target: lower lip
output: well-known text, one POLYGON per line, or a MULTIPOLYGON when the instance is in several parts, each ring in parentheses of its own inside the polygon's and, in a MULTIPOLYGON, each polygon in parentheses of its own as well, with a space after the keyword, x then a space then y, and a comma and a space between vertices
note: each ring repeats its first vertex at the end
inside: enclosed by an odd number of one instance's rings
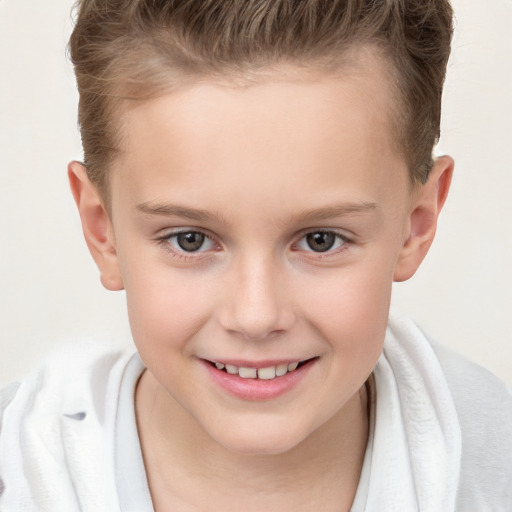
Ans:
POLYGON ((261 401, 274 399, 292 390, 306 375, 317 360, 316 358, 308 361, 295 370, 286 374, 283 376, 268 380, 258 379, 245 379, 237 375, 232 375, 213 366, 210 362, 203 360, 202 361, 212 380, 224 390, 236 397, 244 400, 257 401, 261 401))

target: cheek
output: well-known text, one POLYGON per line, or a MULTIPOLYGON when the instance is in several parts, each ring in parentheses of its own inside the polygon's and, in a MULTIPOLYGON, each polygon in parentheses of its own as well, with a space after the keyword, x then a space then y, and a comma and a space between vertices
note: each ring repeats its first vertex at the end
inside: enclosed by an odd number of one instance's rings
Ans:
POLYGON ((334 355, 338 355, 345 360, 351 360, 355 367, 366 360, 372 368, 372 361, 377 359, 381 351, 386 329, 391 295, 391 264, 386 268, 368 264, 339 270, 316 280, 315 286, 304 286, 308 293, 303 294, 306 313, 314 327, 331 346, 334 355))
MULTIPOLYGON (((307 275, 302 278, 302 283, 296 288, 296 293, 303 295, 303 300, 309 310, 314 311, 327 324, 337 318, 354 319, 371 312, 380 316, 387 316, 391 293, 393 270, 393 265, 378 259, 373 260, 368 258, 363 262, 358 262, 352 265, 327 272, 320 272, 313 275, 307 275)), ((366 315, 367 321, 370 318, 366 315)))
POLYGON ((128 311, 133 338, 140 351, 144 351, 150 347, 154 349, 182 348, 186 346, 188 340, 194 336, 210 318, 214 302, 213 294, 208 286, 198 284, 201 279, 189 273, 177 271, 167 266, 154 263, 143 266, 134 261, 130 267, 130 272, 125 282, 128 311))

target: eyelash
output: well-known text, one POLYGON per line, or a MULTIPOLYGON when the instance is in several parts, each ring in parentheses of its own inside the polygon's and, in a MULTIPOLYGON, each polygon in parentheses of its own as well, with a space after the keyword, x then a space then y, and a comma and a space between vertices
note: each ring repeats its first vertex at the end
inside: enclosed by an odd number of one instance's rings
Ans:
MULTIPOLYGON (((165 234, 155 240, 173 257, 183 261, 204 257, 209 251, 192 251, 188 252, 184 250, 178 250, 172 247, 170 241, 174 238, 178 237, 180 234, 195 233, 202 235, 213 244, 218 247, 220 246, 211 235, 198 229, 182 229, 165 234)), ((355 242, 345 235, 340 233, 335 230, 325 229, 310 229, 301 233, 296 241, 291 245, 293 252, 298 252, 302 249, 296 249, 299 243, 303 241, 308 235, 317 234, 331 234, 335 236, 337 240, 335 243, 341 242, 340 245, 333 250, 330 248, 323 252, 310 250, 302 252, 315 256, 307 256, 318 260, 326 258, 330 256, 336 255, 348 249, 348 247, 355 242)))

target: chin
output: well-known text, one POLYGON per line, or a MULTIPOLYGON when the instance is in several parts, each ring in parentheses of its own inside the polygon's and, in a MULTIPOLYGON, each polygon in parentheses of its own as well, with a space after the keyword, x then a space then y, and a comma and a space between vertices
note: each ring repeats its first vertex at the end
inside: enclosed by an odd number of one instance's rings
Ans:
POLYGON ((284 454, 294 449, 308 436, 289 427, 271 428, 266 428, 257 423, 253 423, 248 427, 242 429, 238 428, 223 431, 221 436, 211 436, 225 449, 236 454, 246 456, 275 456, 284 454))
POLYGON ((229 444, 224 444, 224 448, 235 454, 243 456, 262 457, 278 456, 289 452, 295 448, 299 443, 292 443, 288 438, 281 443, 271 442, 267 440, 261 439, 256 440, 248 440, 237 443, 230 442, 229 444))

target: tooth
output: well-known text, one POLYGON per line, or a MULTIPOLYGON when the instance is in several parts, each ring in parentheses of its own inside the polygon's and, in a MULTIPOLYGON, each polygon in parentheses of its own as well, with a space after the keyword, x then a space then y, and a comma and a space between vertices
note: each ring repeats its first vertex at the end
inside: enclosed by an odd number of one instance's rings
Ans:
POLYGON ((262 368, 258 369, 257 374, 259 379, 268 380, 275 378, 276 374, 276 368, 277 367, 274 366, 270 367, 262 368))
POLYGON ((257 376, 257 369, 255 368, 248 368, 240 367, 238 372, 240 377, 245 378, 256 378, 257 376))
POLYGON ((215 363, 216 368, 220 370, 224 369, 225 368, 224 364, 220 363, 215 363))
POLYGON ((295 370, 298 366, 299 363, 297 362, 292 362, 294 363, 289 363, 287 368, 290 372, 295 370))
POLYGON ((281 364, 276 367, 276 372, 275 372, 277 377, 284 376, 288 371, 288 365, 286 364, 281 364))
POLYGON ((225 367, 228 373, 234 375, 234 374, 238 374, 239 370, 238 367, 232 365, 227 364, 225 367))

